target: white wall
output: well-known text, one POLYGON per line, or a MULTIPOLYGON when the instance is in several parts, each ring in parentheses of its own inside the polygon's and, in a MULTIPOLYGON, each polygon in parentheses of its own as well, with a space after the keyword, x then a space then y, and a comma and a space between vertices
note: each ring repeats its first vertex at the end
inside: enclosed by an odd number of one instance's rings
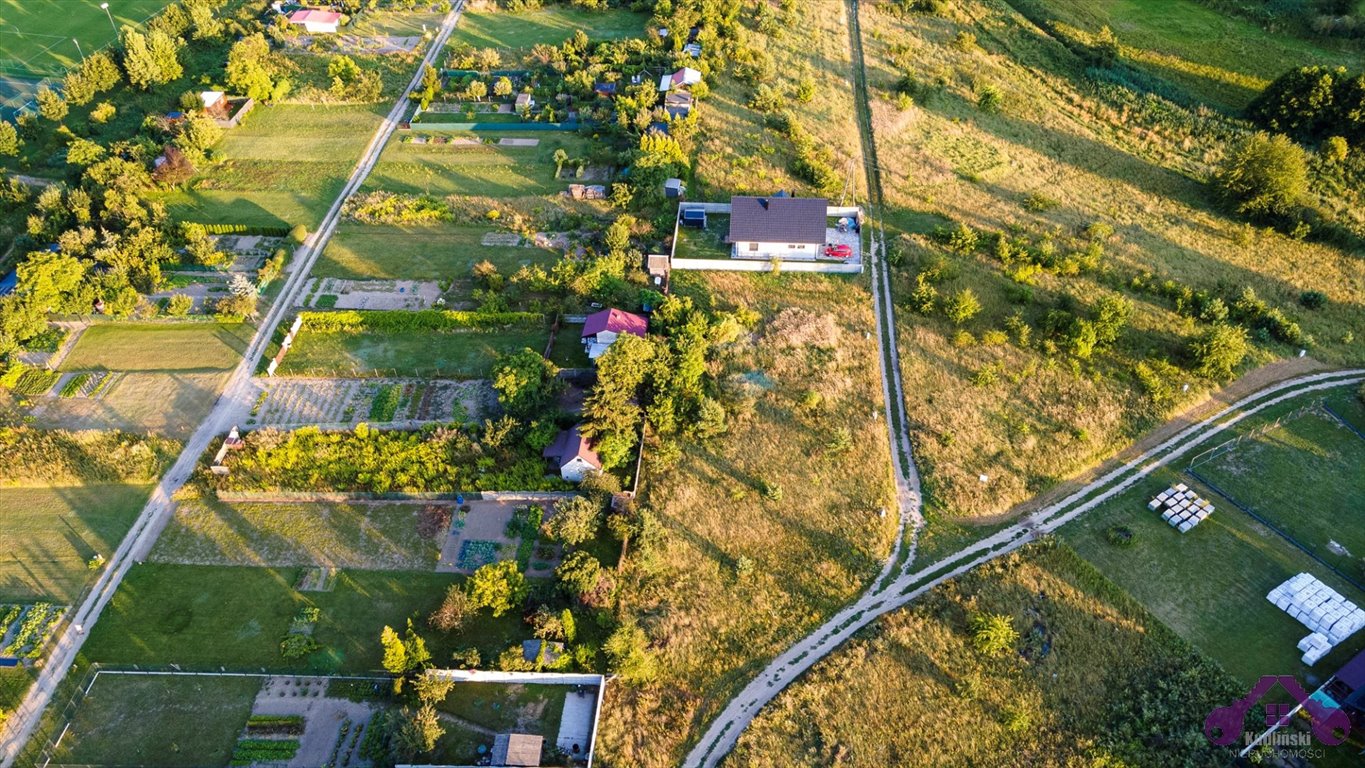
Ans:
MULTIPOLYGON (((765 272, 772 271, 772 262, 755 259, 696 259, 674 258, 671 267, 676 270, 765 272)), ((841 262, 801 261, 780 261, 779 272, 796 272, 842 274, 856 274, 862 271, 861 264, 853 264, 841 262)))

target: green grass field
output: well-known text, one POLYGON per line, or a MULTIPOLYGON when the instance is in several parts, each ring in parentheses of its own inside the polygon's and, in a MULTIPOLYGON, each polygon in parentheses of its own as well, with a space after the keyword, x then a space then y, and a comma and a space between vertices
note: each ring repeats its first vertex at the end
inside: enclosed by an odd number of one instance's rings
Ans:
POLYGON ((206 371, 231 369, 237 364, 249 341, 253 327, 244 323, 198 323, 178 325, 142 325, 113 323, 93 325, 85 330, 60 367, 65 371, 100 370, 129 371, 206 371))
MULTIPOLYGON (((117 36, 109 18, 94 0, 0 0, 0 72, 17 75, 58 75, 81 61, 81 51, 87 56, 114 41, 117 36)), ((138 25, 161 10, 170 0, 114 0, 109 9, 117 26, 138 25)))
POLYGON ((6 715, 20 704, 33 681, 33 672, 26 667, 10 667, 0 669, 0 721, 4 720, 6 715))
POLYGON ((136 765, 172 768, 227 765, 239 732, 245 725, 262 678, 175 676, 139 676, 101 673, 82 701, 53 760, 53 765, 136 765))
POLYGON ((528 325, 488 331, 472 330, 437 333, 422 331, 391 333, 304 332, 300 334, 279 369, 278 375, 314 376, 413 376, 473 379, 484 378, 498 355, 528 347, 543 351, 550 333, 547 327, 528 325))
POLYGON ((561 7, 548 7, 540 10, 518 13, 494 12, 471 12, 464 14, 450 39, 450 44, 464 43, 480 48, 527 49, 539 43, 560 44, 571 37, 580 28, 594 41, 619 39, 641 35, 648 20, 646 16, 621 10, 592 11, 561 7))
POLYGON ((558 256, 553 252, 539 248, 483 246, 480 239, 491 230, 450 224, 395 226, 343 224, 332 238, 310 274, 315 276, 362 279, 467 280, 475 264, 485 260, 492 262, 502 274, 509 276, 526 264, 551 264, 558 256))
POLYGON ((96 398, 48 398, 33 404, 31 412, 36 426, 76 430, 114 428, 159 433, 178 439, 185 439, 205 416, 219 393, 226 377, 224 373, 145 372, 121 374, 96 398))
POLYGON ((178 219, 209 223, 235 223, 258 226, 306 225, 311 230, 319 223, 348 178, 389 104, 324 106, 288 104, 257 107, 238 128, 230 130, 213 150, 224 162, 205 169, 183 190, 171 192, 165 198, 171 214, 178 219))
POLYGON ((208 499, 181 502, 172 521, 159 538, 150 558, 156 561, 212 565, 289 566, 312 565, 383 570, 429 570, 435 567, 440 545, 417 534, 419 504, 357 505, 322 503, 294 504, 227 504, 208 499))
POLYGON ((111 484, 76 486, 27 488, 0 488, 0 567, 0 602, 46 600, 67 604, 76 598, 87 583, 98 575, 87 568, 88 561, 97 553, 108 558, 117 547, 146 501, 150 491, 147 486, 111 484))
MULTIPOLYGON (((1365 495, 1365 440, 1326 413, 1304 415, 1195 468, 1198 474, 1241 504, 1248 507, 1322 559, 1365 583, 1365 568, 1360 567, 1365 553, 1365 527, 1356 524, 1365 495), (1345 547, 1351 555, 1337 554, 1328 548, 1331 540, 1345 547)), ((1221 501, 1217 494, 1212 495, 1215 505, 1221 501)))
MULTIPOLYGON (((566 696, 570 692, 567 686, 533 684, 461 683, 455 685, 451 693, 437 705, 437 709, 482 728, 498 732, 513 731, 543 736, 548 746, 556 739, 566 696)), ((446 764, 475 765, 480 757, 477 747, 488 744, 489 737, 471 729, 448 726, 431 757, 431 761, 446 764)))
MULTIPOLYGON (((1126 492, 1062 529, 1062 536, 1105 575, 1148 607, 1151 612, 1243 681, 1253 681, 1263 674, 1307 674, 1295 645, 1309 630, 1264 599, 1273 587, 1299 572, 1310 572, 1356 603, 1365 602, 1365 594, 1348 584, 1319 563, 1182 472, 1182 463, 1154 473, 1126 492), (1215 503, 1216 513, 1182 536, 1145 506, 1159 491, 1182 481, 1215 503), (1137 534, 1133 545, 1119 548, 1107 542, 1105 533, 1114 525, 1125 525, 1137 534)), ((1319 428, 1316 417, 1306 417, 1268 435, 1267 447, 1255 453, 1261 473, 1283 485, 1283 490, 1272 490, 1272 483, 1243 474, 1228 479, 1229 491, 1243 498, 1254 498, 1257 492, 1268 492, 1285 501, 1281 520, 1297 533, 1346 539, 1359 535, 1352 523, 1361 495, 1340 495, 1294 479, 1294 473, 1311 470, 1314 452, 1323 453, 1323 439, 1361 440, 1352 433, 1338 435, 1329 424, 1319 428)), ((1359 648, 1346 643, 1318 664, 1315 670, 1333 670, 1359 648)), ((1358 463, 1353 470, 1337 462, 1327 465, 1336 468, 1337 483, 1356 483, 1363 471, 1358 463)), ((1228 457, 1233 462, 1247 448, 1246 444, 1228 457)), ((1353 576, 1360 579, 1358 561, 1353 576)), ((1340 452, 1346 447, 1330 441, 1340 452)))
POLYGON ((254 568, 144 563, 133 568, 96 626, 83 652, 88 660, 107 664, 178 665, 187 670, 218 668, 326 673, 379 671, 380 663, 379 635, 385 624, 401 629, 409 617, 421 628, 435 659, 443 663, 457 647, 478 646, 484 658, 492 658, 524 633, 520 615, 509 614, 497 619, 483 615, 458 634, 446 635, 428 631, 424 618, 438 606, 448 586, 461 577, 425 572, 341 571, 331 592, 299 592, 292 588, 302 570, 295 568, 254 568), (302 661, 288 662, 279 655, 279 641, 303 604, 316 605, 323 613, 312 637, 325 648, 302 661))
POLYGON ((483 145, 443 145, 390 142, 363 188, 411 194, 458 195, 496 198, 546 195, 563 192, 572 180, 554 178, 555 168, 553 157, 555 150, 563 148, 571 160, 585 156, 591 150, 591 141, 576 134, 551 132, 515 133, 508 132, 495 138, 535 138, 541 143, 534 147, 483 145))
POLYGON ((1123 57, 1137 67, 1175 83, 1216 106, 1238 109, 1246 105, 1266 83, 1290 69, 1311 64, 1342 65, 1357 71, 1365 58, 1342 41, 1327 39, 1318 42, 1272 32, 1235 16, 1220 12, 1194 0, 1163 0, 1157 3, 1141 0, 1059 0, 1046 3, 1049 12, 1060 20, 1087 33, 1096 33, 1103 24, 1111 27, 1123 48, 1123 57))

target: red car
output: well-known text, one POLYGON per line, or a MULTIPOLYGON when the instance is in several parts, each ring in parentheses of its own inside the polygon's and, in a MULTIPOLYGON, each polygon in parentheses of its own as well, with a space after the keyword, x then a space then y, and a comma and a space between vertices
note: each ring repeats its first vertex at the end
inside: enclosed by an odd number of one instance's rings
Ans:
POLYGON ((831 244, 824 247, 823 255, 827 258, 837 259, 841 260, 850 258, 853 254, 853 250, 851 246, 846 244, 831 244))

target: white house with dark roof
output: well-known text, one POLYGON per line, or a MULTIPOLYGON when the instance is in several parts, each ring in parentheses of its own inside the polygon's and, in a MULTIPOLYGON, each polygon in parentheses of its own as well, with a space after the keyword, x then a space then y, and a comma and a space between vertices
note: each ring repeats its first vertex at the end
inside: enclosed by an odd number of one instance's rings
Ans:
POLYGON ((780 258, 815 259, 826 243, 828 210, 828 202, 825 198, 751 197, 736 196, 731 199, 730 229, 726 239, 732 246, 732 256, 739 258, 767 259, 780 258))
POLYGON ((579 425, 567 430, 561 431, 552 443, 543 450, 543 456, 564 480, 577 483, 582 481, 588 474, 601 471, 602 462, 588 439, 581 434, 579 425))

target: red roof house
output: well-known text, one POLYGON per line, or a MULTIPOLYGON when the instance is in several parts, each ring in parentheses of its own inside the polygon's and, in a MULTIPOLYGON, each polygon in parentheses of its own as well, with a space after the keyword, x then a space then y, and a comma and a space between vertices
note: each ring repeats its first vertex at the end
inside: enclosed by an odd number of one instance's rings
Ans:
POLYGON ((292 12, 287 16, 289 23, 303 26, 309 33, 337 33, 342 14, 332 11, 305 9, 292 12))
POLYGON ((610 308, 586 317, 582 334, 582 339, 587 349, 589 358, 594 360, 601 356, 621 334, 630 334, 644 338, 648 329, 648 320, 643 316, 627 312, 614 308, 610 308))

